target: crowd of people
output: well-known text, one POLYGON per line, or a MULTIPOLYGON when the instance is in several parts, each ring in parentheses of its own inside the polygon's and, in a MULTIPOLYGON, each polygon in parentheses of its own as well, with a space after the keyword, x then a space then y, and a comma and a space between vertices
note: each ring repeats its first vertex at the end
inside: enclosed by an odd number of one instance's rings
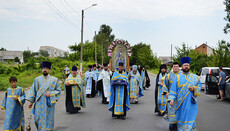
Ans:
MULTIPOLYGON (((86 97, 90 99, 96 96, 101 97, 102 104, 108 104, 108 110, 112 112, 112 117, 125 120, 128 110, 130 110, 130 104, 137 104, 139 98, 144 96, 144 90, 150 87, 150 79, 144 66, 141 67, 131 63, 128 71, 124 69, 124 63, 120 62, 117 69, 111 71, 106 63, 101 66, 94 65, 90 65, 85 75, 84 82, 76 66, 73 66, 71 73, 68 73, 68 76, 64 83, 65 95, 65 102, 66 112, 71 114, 78 113, 81 109, 86 107, 85 98, 86 97)), ((190 57, 182 57, 181 62, 182 72, 179 71, 179 63, 175 62, 173 63, 171 72, 167 73, 167 66, 162 64, 156 79, 155 94, 155 113, 166 118, 169 123, 169 130, 189 131, 195 129, 195 120, 197 113, 197 102, 196 98, 200 95, 201 83, 197 75, 189 72, 190 68, 190 57)), ((24 130, 24 116, 23 105, 27 99, 29 102, 28 108, 31 108, 34 115, 35 125, 38 131, 54 130, 54 119, 55 105, 59 98, 61 92, 60 83, 56 77, 49 75, 52 63, 45 61, 42 64, 42 70, 43 74, 34 79, 32 86, 26 95, 23 88, 18 86, 16 77, 12 77, 9 79, 11 87, 6 90, 5 97, 1 105, 1 108, 6 110, 4 126, 4 130, 24 130)), ((70 71, 67 66, 66 66, 66 72, 70 71)))

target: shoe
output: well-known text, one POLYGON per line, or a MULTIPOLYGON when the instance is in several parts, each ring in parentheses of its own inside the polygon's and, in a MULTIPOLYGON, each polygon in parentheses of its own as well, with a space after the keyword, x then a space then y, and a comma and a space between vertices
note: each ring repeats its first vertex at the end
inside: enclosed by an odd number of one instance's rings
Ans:
POLYGON ((125 120, 125 116, 121 116, 120 119, 125 120))

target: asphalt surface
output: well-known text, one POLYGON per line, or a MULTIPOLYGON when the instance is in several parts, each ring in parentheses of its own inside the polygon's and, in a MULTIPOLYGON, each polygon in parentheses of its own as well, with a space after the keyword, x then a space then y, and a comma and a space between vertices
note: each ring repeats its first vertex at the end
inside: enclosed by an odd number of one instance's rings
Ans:
MULTIPOLYGON (((144 91, 144 96, 140 98, 138 104, 131 104, 131 109, 127 112, 127 116, 126 120, 122 120, 111 117, 112 113, 108 109, 108 105, 101 104, 101 98, 98 97, 94 98, 86 98, 86 108, 84 108, 77 114, 69 114, 65 112, 65 106, 64 91, 61 95, 59 101, 56 106, 55 117, 55 131, 168 131, 168 123, 163 118, 158 116, 154 114, 154 98, 155 80, 156 76, 149 73, 151 81, 151 87, 144 91)), ((219 102, 216 100, 215 95, 206 95, 202 92, 198 99, 198 113, 196 121, 196 129, 200 131, 230 131, 230 100, 226 100, 223 102, 219 102)), ((26 107, 27 103, 25 105, 25 119, 27 124, 28 120, 29 112, 26 107)), ((33 120, 32 121, 32 131, 36 131, 33 120)), ((3 121, 0 121, 0 130, 4 129, 3 128, 3 121)), ((2 110, 0 113, 4 113, 2 110)))

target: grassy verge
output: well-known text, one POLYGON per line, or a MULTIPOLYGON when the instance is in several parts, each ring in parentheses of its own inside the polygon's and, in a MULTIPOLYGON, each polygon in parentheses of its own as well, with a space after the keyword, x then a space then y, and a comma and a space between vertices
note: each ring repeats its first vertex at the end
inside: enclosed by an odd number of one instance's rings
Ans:
MULTIPOLYGON (((18 82, 18 84, 17 85, 24 88, 24 89, 29 88, 31 87, 35 78, 41 75, 42 75, 42 70, 38 68, 39 69, 30 69, 20 72, 17 71, 12 69, 11 73, 7 74, 7 73, 0 74, 0 91, 4 91, 9 87, 11 86, 9 82, 9 78, 12 76, 15 76, 17 78, 18 82)), ((61 88, 63 91, 64 87, 64 80, 63 82, 62 80, 62 74, 61 69, 57 68, 53 68, 52 70, 51 68, 50 75, 51 75, 58 78, 60 82, 61 80, 62 82, 59 84, 61 84, 61 88)), ((8 67, 14 68, 12 67, 18 67, 14 65, 15 66, 4 65, 6 69, 8 67)), ((85 66, 82 68, 84 69, 83 74, 87 69, 87 67, 85 66)), ((82 77, 82 80, 84 80, 84 74, 82 77)), ((70 69, 71 71, 71 68, 70 69)))
POLYGON ((159 73, 159 69, 150 69, 147 71, 154 74, 158 74, 159 73))

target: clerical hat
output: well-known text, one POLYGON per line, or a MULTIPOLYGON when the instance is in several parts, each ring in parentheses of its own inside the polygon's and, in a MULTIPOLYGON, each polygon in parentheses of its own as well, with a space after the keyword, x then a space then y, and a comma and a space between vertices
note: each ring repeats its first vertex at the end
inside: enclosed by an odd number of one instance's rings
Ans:
POLYGON ((119 66, 123 66, 124 64, 125 63, 119 62, 119 66))
POLYGON ((181 65, 182 65, 186 63, 190 64, 191 58, 189 57, 182 57, 181 60, 181 65))
POLYGON ((47 61, 43 61, 42 64, 42 68, 46 67, 50 69, 51 69, 51 67, 52 63, 47 61))
POLYGON ((137 65, 134 65, 132 66, 133 70, 137 70, 137 65))
POLYGON ((73 66, 72 69, 72 71, 77 71, 77 67, 75 66, 73 66))
POLYGON ((89 68, 92 68, 92 65, 88 65, 89 68))
POLYGON ((104 67, 109 65, 106 63, 103 64, 104 67))
POLYGON ((167 66, 164 64, 163 63, 160 67, 160 69, 167 69, 167 66))

